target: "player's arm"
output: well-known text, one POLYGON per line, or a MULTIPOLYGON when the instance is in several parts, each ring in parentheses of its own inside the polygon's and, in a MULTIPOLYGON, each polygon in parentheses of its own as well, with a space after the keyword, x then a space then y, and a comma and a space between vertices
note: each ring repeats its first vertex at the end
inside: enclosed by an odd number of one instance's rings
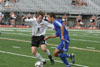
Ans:
POLYGON ((34 22, 34 19, 25 19, 25 22, 34 22))
POLYGON ((43 39, 46 40, 50 38, 56 38, 57 37, 55 33, 54 35, 47 36, 43 39))
POLYGON ((54 29, 54 25, 46 21, 45 22, 46 26, 51 29, 54 29))
POLYGON ((54 25, 50 23, 48 23, 47 27, 48 25, 48 28, 54 29, 54 25))
POLYGON ((64 31, 64 25, 62 25, 61 28, 61 39, 64 40, 64 35, 63 37, 64 31))
POLYGON ((21 22, 24 22, 26 18, 26 16, 23 16, 21 20, 23 21, 21 22))
POLYGON ((34 21, 33 17, 32 19, 28 19, 27 16, 23 16, 25 17, 22 17, 22 21, 25 22, 33 22, 34 21))

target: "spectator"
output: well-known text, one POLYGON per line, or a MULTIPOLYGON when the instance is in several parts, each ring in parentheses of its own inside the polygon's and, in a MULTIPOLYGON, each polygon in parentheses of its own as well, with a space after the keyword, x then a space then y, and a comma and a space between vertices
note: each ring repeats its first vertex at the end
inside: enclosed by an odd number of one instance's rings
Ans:
POLYGON ((71 6, 72 5, 74 5, 75 7, 76 3, 76 0, 72 0, 71 6))
POLYGON ((4 2, 4 0, 0 0, 0 4, 4 2))
POLYGON ((81 5, 84 6, 88 6, 87 2, 85 1, 87 0, 81 0, 81 5))
POLYGON ((36 20, 37 16, 35 12, 33 15, 33 19, 34 17, 36 20))
POLYGON ((81 6, 80 1, 81 0, 76 0, 76 6, 81 6))
POLYGON ((3 24, 2 21, 4 17, 4 13, 3 15, 0 11, 0 24, 3 24))
POLYGON ((95 24, 97 19, 96 16, 92 16, 90 19, 91 26, 90 24, 91 28, 90 26, 91 29, 95 28, 95 24))
POLYGON ((82 20, 82 16, 80 15, 76 17, 77 24, 76 25, 78 26, 76 26, 79 30, 80 28, 83 24, 82 20))
POLYGON ((32 17, 31 13, 28 13, 27 16, 28 19, 31 19, 32 17))
POLYGON ((72 0, 72 3, 71 4, 75 6, 80 6, 80 0, 72 0))
POLYGON ((62 18, 63 23, 66 25, 67 25, 68 16, 65 14, 64 15, 62 18))
POLYGON ((0 5, 2 2, 2 0, 0 0, 0 5))
POLYGON ((9 1, 10 0, 5 0, 5 8, 10 8, 9 1))
POLYGON ((14 12, 11 12, 10 15, 10 21, 11 27, 14 27, 15 25, 15 21, 17 17, 14 12))
POLYGON ((12 3, 16 3, 16 0, 11 0, 12 3))
POLYGON ((85 6, 83 5, 87 6, 88 5, 86 1, 84 0, 72 0, 72 3, 71 4, 75 6, 85 6))

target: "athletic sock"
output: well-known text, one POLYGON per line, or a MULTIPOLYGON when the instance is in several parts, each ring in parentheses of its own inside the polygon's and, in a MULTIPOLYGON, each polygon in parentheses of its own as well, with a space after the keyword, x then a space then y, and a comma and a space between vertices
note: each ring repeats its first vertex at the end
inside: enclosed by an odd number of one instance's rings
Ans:
POLYGON ((50 56, 50 52, 47 48, 46 53, 49 57, 50 56))
POLYGON ((66 58, 62 58, 60 57, 62 61, 65 65, 70 66, 70 64, 68 62, 66 58))
POLYGON ((43 57, 37 52, 35 56, 37 58, 41 60, 41 61, 45 61, 45 59, 43 59, 43 57))
POLYGON ((69 67, 70 67, 70 65, 67 60, 66 58, 70 57, 70 54, 68 54, 60 53, 59 56, 64 64, 68 66, 69 67))

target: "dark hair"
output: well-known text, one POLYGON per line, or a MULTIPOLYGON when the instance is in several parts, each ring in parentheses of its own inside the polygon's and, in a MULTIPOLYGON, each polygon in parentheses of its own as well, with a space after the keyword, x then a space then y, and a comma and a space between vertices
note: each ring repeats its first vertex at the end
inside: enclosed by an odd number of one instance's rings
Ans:
POLYGON ((44 17, 44 12, 40 11, 39 11, 37 15, 37 16, 42 15, 40 16, 44 17))
POLYGON ((51 17, 56 18, 55 14, 53 13, 49 13, 47 14, 51 17))

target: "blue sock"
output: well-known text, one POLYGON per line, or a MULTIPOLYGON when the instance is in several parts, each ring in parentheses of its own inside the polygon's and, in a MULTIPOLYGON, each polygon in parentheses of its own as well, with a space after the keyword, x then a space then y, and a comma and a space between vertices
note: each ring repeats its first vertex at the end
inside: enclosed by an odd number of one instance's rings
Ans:
POLYGON ((70 67, 70 66, 66 58, 61 58, 61 59, 65 65, 69 66, 70 67))
POLYGON ((67 60, 66 58, 70 57, 70 55, 68 54, 60 53, 59 56, 63 62, 63 63, 69 67, 70 67, 70 65, 67 60))
POLYGON ((61 53, 60 52, 59 57, 64 58, 62 57, 67 58, 68 58, 72 56, 71 54, 67 54, 61 53))

